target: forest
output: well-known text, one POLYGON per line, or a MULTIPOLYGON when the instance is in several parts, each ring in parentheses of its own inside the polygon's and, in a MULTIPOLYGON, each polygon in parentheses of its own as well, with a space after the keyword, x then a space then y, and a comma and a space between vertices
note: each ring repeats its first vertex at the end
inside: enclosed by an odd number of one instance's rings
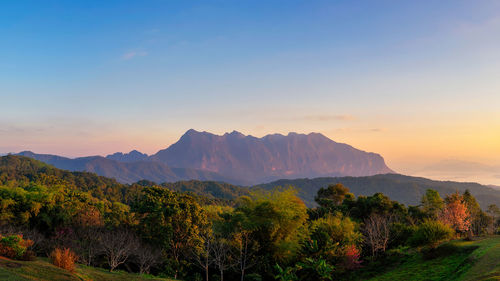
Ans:
POLYGON ((339 183, 323 186, 314 197, 316 207, 308 209, 293 187, 276 187, 271 190, 236 190, 221 183, 161 184, 144 181, 133 184, 124 184, 90 173, 64 171, 26 157, 9 155, 0 158, 0 256, 27 261, 46 256, 56 265, 71 271, 74 262, 113 271, 119 270, 182 280, 363 280, 378 274, 380 270, 406 252, 418 252, 430 259, 443 253, 440 245, 447 241, 459 239, 470 242, 480 236, 498 233, 500 210, 496 205, 481 206, 469 191, 441 194, 429 188, 416 206, 408 206, 392 200, 382 193, 366 196, 355 196, 348 187, 339 183))

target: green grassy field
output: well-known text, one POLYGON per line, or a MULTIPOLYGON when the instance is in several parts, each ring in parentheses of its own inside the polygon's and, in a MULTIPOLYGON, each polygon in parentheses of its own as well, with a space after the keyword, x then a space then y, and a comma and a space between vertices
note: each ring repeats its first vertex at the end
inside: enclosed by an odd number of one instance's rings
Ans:
POLYGON ((120 271, 114 272, 110 272, 103 269, 78 265, 74 273, 72 273, 54 266, 47 261, 47 259, 39 258, 35 261, 16 261, 3 258, 0 258, 0 280, 5 281, 44 280, 42 281, 62 280, 66 281, 79 280, 101 280, 105 281, 124 280, 145 281, 160 280, 167 281, 172 279, 156 278, 149 276, 128 273, 120 271))
POLYGON ((500 280, 500 236, 490 236, 492 237, 480 238, 474 241, 452 241, 441 245, 435 252, 423 253, 412 250, 402 250, 386 260, 384 264, 376 264, 362 269, 353 279, 358 280, 387 281, 404 280, 495 280, 500 280))
MULTIPOLYGON (((461 281, 470 280, 500 280, 500 236, 492 236, 471 241, 464 241, 458 240, 445 243, 433 252, 424 253, 409 249, 403 249, 392 253, 385 259, 376 264, 372 264, 361 269, 354 275, 346 278, 353 280, 391 281, 404 280, 457 280, 461 281)), ((74 273, 58 268, 49 263, 46 258, 39 258, 32 262, 8 260, 10 259, 0 258, 0 280, 12 281, 17 280, 99 280, 107 281, 122 280, 160 280, 167 281, 172 279, 157 278, 150 276, 144 276, 118 271, 112 273, 104 269, 78 265, 74 273)))

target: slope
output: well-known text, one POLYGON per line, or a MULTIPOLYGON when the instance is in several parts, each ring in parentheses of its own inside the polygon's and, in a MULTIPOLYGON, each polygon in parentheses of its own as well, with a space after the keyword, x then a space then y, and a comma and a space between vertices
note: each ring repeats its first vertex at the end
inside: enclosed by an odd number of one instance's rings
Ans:
POLYGON ((486 186, 475 183, 465 183, 445 181, 436 181, 423 178, 407 176, 396 174, 388 174, 384 175, 377 175, 366 177, 335 177, 308 179, 282 180, 275 181, 267 184, 261 184, 252 188, 271 189, 278 186, 293 186, 297 188, 300 196, 308 206, 315 206, 314 198, 320 188, 328 186, 330 184, 341 183, 349 188, 356 196, 363 195, 367 196, 379 192, 383 193, 392 199, 407 205, 416 205, 420 204, 420 200, 427 189, 435 189, 443 196, 457 191, 462 192, 468 189, 476 198, 483 209, 487 208, 488 205, 493 204, 500 206, 500 191, 486 186))

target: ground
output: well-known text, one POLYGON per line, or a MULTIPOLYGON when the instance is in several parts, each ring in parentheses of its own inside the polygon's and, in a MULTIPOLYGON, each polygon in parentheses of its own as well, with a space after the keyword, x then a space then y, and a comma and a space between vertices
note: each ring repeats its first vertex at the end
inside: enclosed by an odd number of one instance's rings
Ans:
POLYGON ((438 280, 442 281, 449 280, 500 280, 500 236, 492 236, 479 238, 473 241, 468 241, 456 240, 443 244, 434 251, 427 251, 420 252, 409 249, 403 249, 386 260, 384 264, 367 267, 351 278, 357 280, 387 281, 404 280, 438 280))
POLYGON ((47 261, 47 259, 39 258, 35 261, 16 261, 4 258, 0 258, 0 280, 5 281, 12 281, 37 280, 44 281, 61 280, 65 281, 80 280, 91 281, 89 280, 110 281, 121 280, 150 281, 155 280, 168 281, 171 279, 156 278, 149 276, 128 273, 120 271, 114 272, 110 272, 104 269, 78 265, 74 273, 72 273, 54 266, 47 261))

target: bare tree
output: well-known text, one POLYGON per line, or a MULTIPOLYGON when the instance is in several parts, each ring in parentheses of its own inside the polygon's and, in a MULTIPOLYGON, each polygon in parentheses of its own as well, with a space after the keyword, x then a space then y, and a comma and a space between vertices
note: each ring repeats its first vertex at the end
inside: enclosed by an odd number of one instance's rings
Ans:
POLYGON ((23 237, 32 241, 33 241, 33 245, 29 248, 35 252, 41 250, 46 240, 44 235, 36 229, 34 228, 32 229, 26 229, 23 233, 23 237))
POLYGON ((88 226, 86 227, 80 227, 75 230, 75 232, 77 239, 77 248, 79 253, 79 257, 80 261, 88 266, 91 266, 93 261, 96 256, 102 253, 103 249, 101 241, 103 233, 103 229, 98 226, 88 226))
POLYGON ((213 243, 213 235, 212 230, 208 229, 200 234, 201 242, 199 247, 192 247, 192 255, 196 265, 205 271, 205 280, 208 281, 209 279, 209 267, 213 264, 213 260, 210 256, 212 251, 213 243))
POLYGON ((127 229, 116 229, 118 230, 108 231, 103 233, 101 241, 101 246, 104 254, 110 267, 110 272, 120 265, 125 263, 129 257, 133 254, 140 245, 140 241, 136 235, 131 231, 127 229))
POLYGON ((221 281, 223 281, 224 273, 225 270, 231 267, 230 258, 230 254, 231 246, 228 240, 224 237, 215 237, 214 241, 213 241, 211 249, 213 261, 217 268, 219 269, 221 281))
POLYGON ((238 264, 241 275, 241 281, 245 280, 244 279, 246 269, 251 268, 255 264, 250 258, 255 250, 252 241, 252 231, 242 230, 233 236, 236 244, 238 259, 238 264))
POLYGON ((161 250, 148 244, 142 244, 135 250, 135 258, 139 266, 140 274, 149 273, 150 268, 161 263, 161 259, 163 255, 161 250))
POLYGON ((394 220, 394 215, 390 214, 381 214, 373 213, 365 220, 364 231, 365 237, 365 241, 370 247, 372 251, 372 256, 375 256, 378 251, 385 252, 385 251, 390 240, 390 229, 391 225, 394 220))

